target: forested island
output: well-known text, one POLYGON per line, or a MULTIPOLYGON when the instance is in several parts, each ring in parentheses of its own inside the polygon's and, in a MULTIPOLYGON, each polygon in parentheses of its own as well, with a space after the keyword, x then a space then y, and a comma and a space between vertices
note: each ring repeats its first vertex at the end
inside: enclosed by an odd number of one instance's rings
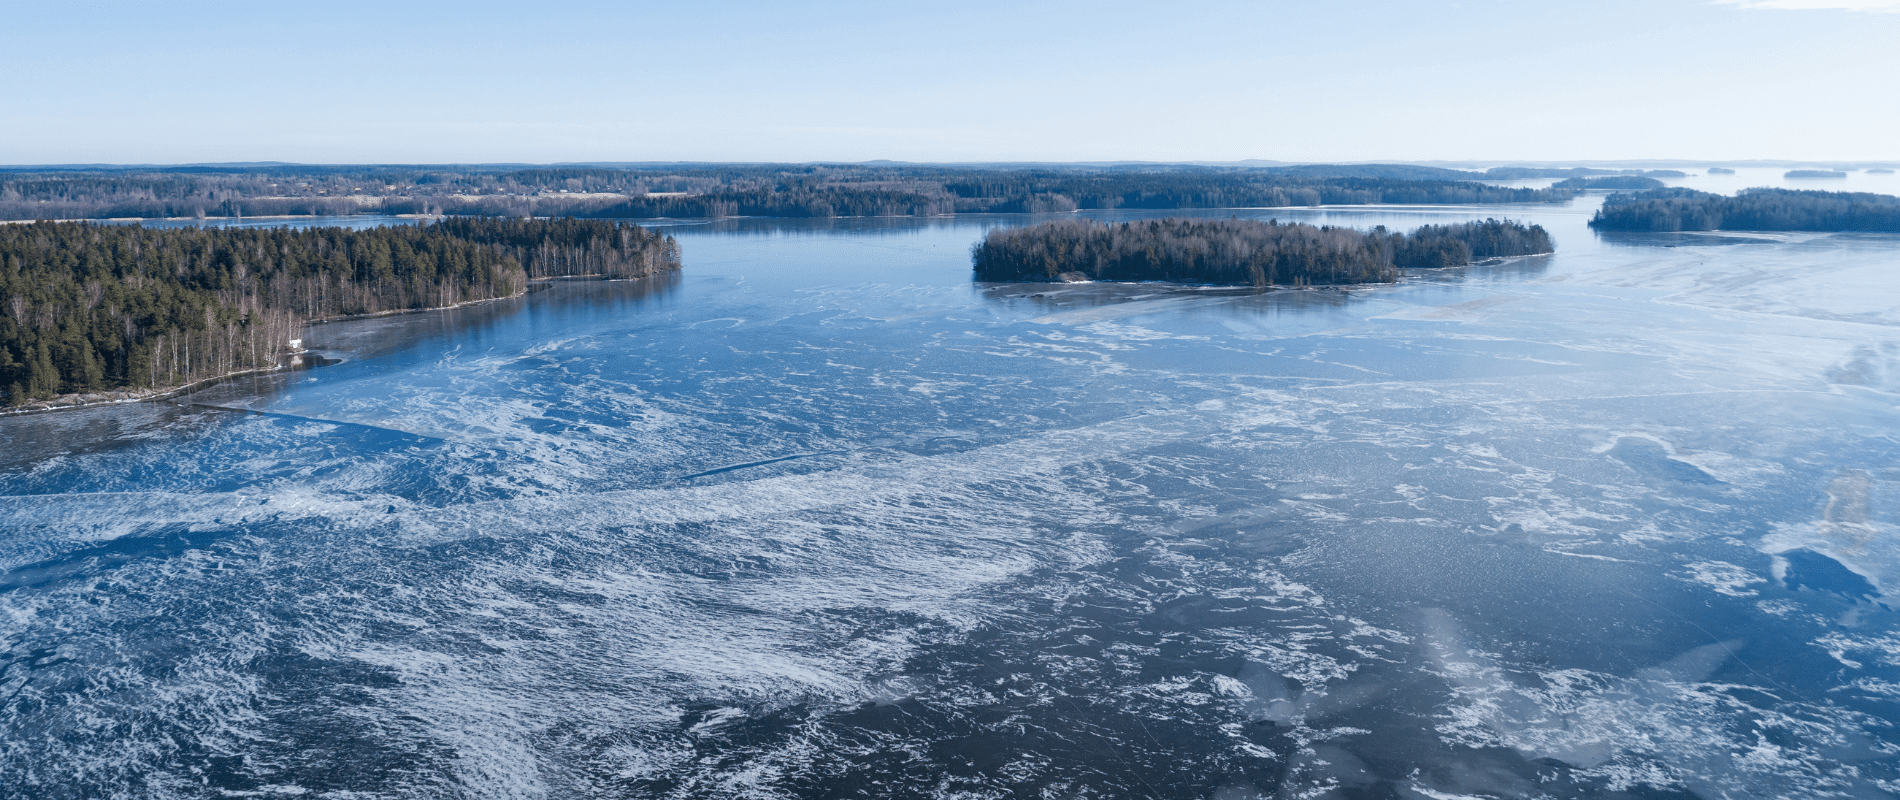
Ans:
POLYGON ((1310 165, 1256 168, 1149 165, 1121 166, 804 165, 684 165, 664 167, 325 167, 283 166, 65 170, 0 170, 0 219, 78 219, 390 214, 646 219, 651 218, 911 216, 969 213, 1065 212, 1080 209, 1157 209, 1304 206, 1328 204, 1475 204, 1561 202, 1575 196, 1571 190, 1498 187, 1484 183, 1491 174, 1407 165, 1310 165))
POLYGON ((1829 170, 1797 169, 1784 172, 1784 178, 1793 179, 1843 179, 1847 177, 1845 171, 1829 170))
POLYGON ((339 228, 164 228, 73 222, 0 224, 0 405, 15 406, 64 394, 122 389, 162 390, 224 375, 276 366, 308 321, 409 309, 433 308, 520 294, 531 279, 564 276, 642 277, 680 268, 678 243, 634 225, 594 220, 452 220, 422 225, 397 225, 358 230, 339 228))
POLYGON ((1894 170, 1886 168, 1871 168, 1865 171, 1869 174, 1894 174, 1894 170))
POLYGON ((1711 175, 1731 175, 1735 174, 1735 170, 1721 167, 1711 167, 1706 170, 1706 172, 1711 175))
POLYGON ((1769 188, 1746 189, 1733 197, 1681 188, 1670 188, 1609 196, 1589 224, 1603 230, 1658 231, 1754 230, 1759 231, 1900 231, 1900 197, 1882 194, 1769 188))
POLYGON ((1543 227, 1502 220, 1425 226, 1406 234, 1379 228, 1368 231, 1273 221, 1168 219, 1106 224, 1081 219, 1061 220, 1028 227, 993 230, 972 249, 976 278, 985 281, 1150 281, 1266 287, 1389 282, 1403 269, 1460 266, 1477 259, 1549 253, 1555 246, 1543 227))
POLYGON ((1558 181, 1552 188, 1583 191, 1596 190, 1627 191, 1660 188, 1666 185, 1652 177, 1628 175, 1624 176, 1590 177, 1579 177, 1558 181))

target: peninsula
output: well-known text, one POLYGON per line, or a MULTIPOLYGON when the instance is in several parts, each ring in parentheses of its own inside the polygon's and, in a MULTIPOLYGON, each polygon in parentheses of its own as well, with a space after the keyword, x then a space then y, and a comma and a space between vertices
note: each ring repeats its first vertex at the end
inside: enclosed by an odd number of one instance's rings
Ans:
POLYGON ((455 219, 420 225, 396 225, 357 230, 338 228, 164 228, 71 222, 0 225, 0 405, 17 406, 62 395, 122 389, 161 392, 219 376, 275 367, 308 321, 445 306, 520 294, 532 279, 569 276, 642 277, 680 268, 677 242, 630 224, 591 220, 511 220, 455 219))

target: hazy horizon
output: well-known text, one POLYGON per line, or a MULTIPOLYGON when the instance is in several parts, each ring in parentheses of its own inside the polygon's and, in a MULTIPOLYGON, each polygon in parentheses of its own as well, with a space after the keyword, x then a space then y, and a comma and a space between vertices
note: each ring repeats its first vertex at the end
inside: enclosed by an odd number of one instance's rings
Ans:
POLYGON ((216 2, 161 8, 102 3, 23 3, 0 39, 12 80, 11 124, 0 129, 0 164, 165 164, 271 161, 317 164, 643 162, 1091 162, 1104 161, 1467 162, 1766 159, 1850 163, 1900 159, 1885 131, 1900 125, 1900 108, 1876 101, 1900 88, 1895 0, 1816 0, 1521 3, 1508 0, 1416 4, 1368 1, 1326 4, 972 4, 938 10, 843 2, 795 8, 740 2, 671 6, 580 3, 551 9, 485 4, 329 5, 321 12, 216 2))
POLYGON ((1900 166, 1900 159, 1697 159, 1633 158, 1629 159, 1483 159, 1441 160, 1343 159, 1327 161, 1284 161, 1268 159, 1163 161, 1136 159, 1113 159, 1065 161, 942 161, 871 159, 853 161, 839 160, 773 161, 740 159, 722 160, 627 161, 582 160, 537 162, 521 161, 453 162, 377 162, 363 161, 301 162, 275 160, 180 162, 122 162, 0 163, 0 169, 20 170, 43 169, 83 170, 87 169, 266 168, 322 167, 453 168, 486 167, 590 167, 635 169, 680 166, 738 166, 783 165, 1001 167, 1073 166, 1258 167, 1330 165, 1349 166, 1369 165, 1420 166, 1479 171, 1496 165, 1534 168, 1583 167, 1618 168, 1679 166, 1692 168, 1718 166, 1764 169, 1803 167, 1877 168, 1900 166))

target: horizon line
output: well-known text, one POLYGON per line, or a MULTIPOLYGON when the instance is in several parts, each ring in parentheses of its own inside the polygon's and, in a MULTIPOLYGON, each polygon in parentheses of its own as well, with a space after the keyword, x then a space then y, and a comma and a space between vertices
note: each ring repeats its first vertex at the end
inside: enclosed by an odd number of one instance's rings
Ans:
POLYGON ((856 161, 819 159, 801 161, 692 159, 633 161, 445 161, 441 162, 363 161, 313 162, 266 161, 194 162, 81 162, 0 164, 0 170, 14 171, 35 170, 222 168, 227 169, 305 167, 572 167, 623 168, 708 165, 729 166, 785 165, 790 166, 836 165, 841 166, 1207 166, 1262 167, 1293 166, 1460 166, 1467 167, 1516 166, 1530 167, 1638 165, 1787 167, 1792 166, 1848 166, 1900 167, 1900 159, 1706 159, 1639 158, 1635 159, 1458 159, 1284 160, 1264 159, 1159 161, 1135 159, 1058 161, 1052 160, 1013 160, 916 161, 889 159, 871 159, 856 161))

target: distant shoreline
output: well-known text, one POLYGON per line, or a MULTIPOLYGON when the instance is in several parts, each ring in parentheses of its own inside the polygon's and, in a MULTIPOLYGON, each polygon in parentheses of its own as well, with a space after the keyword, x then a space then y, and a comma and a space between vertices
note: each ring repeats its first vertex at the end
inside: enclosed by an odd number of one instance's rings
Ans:
POLYGON ((153 221, 168 222, 205 222, 215 220, 286 220, 367 217, 394 219, 439 220, 449 215, 359 213, 338 215, 264 215, 188 217, 128 217, 14 220, 0 220, 0 224, 31 224, 39 222, 128 223, 153 221))

